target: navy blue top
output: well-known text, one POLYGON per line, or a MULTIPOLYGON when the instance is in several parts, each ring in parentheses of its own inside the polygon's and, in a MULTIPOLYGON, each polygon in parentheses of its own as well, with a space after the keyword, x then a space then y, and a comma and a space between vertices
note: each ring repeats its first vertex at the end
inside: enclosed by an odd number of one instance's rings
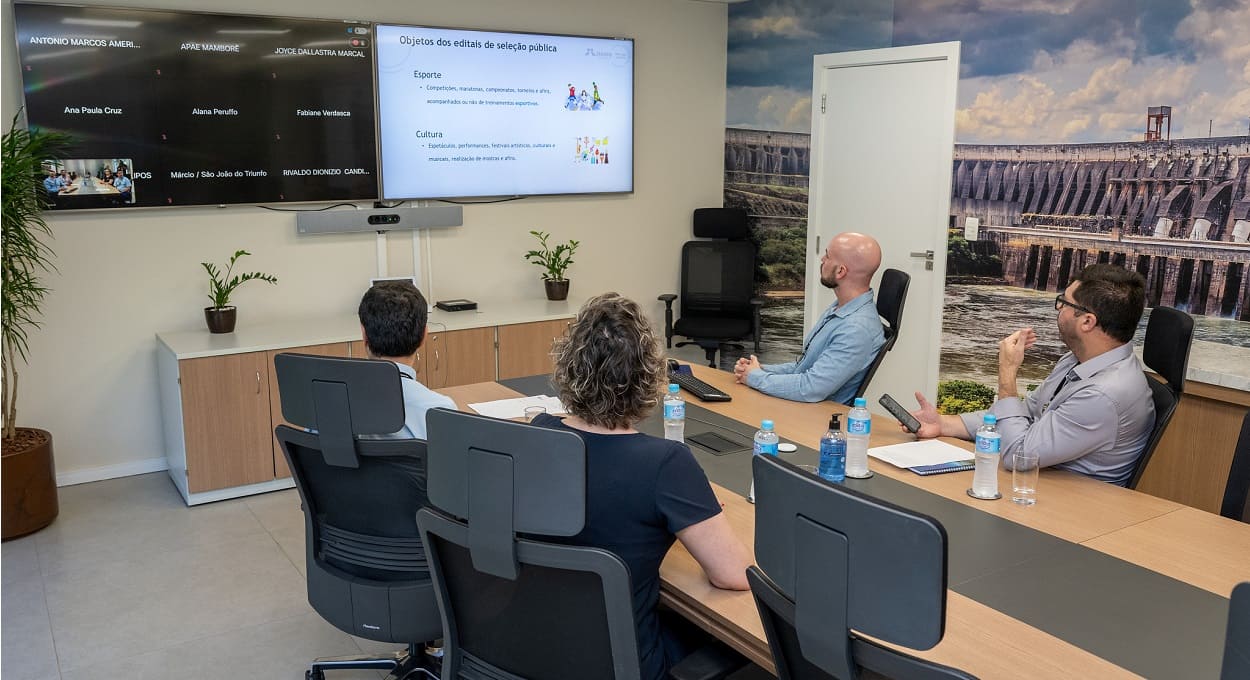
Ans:
POLYGON ((570 428, 560 419, 544 413, 533 420, 534 425, 573 432, 582 438, 586 448, 587 499, 585 529, 566 541, 571 544, 602 548, 620 557, 631 573, 634 616, 643 678, 658 679, 665 677, 669 667, 681 659, 667 658, 656 608, 659 597, 659 567, 679 531, 721 513, 721 508, 702 469, 686 445, 644 434, 596 434, 570 428))

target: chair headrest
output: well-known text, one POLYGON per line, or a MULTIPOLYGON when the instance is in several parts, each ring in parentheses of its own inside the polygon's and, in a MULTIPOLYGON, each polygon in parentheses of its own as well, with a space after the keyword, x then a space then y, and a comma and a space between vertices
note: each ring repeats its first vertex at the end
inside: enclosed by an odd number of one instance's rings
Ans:
POLYGON ((749 235, 747 223, 747 213, 744 209, 730 208, 699 208, 694 211, 693 230, 695 238, 717 238, 735 240, 747 239, 749 235))
POLYGON ((578 534, 585 526, 586 476, 585 448, 582 439, 574 433, 439 408, 427 412, 428 446, 428 494, 431 504, 448 514, 468 520, 470 551, 476 569, 515 579, 515 534, 567 537, 578 534))
POLYGON ((1143 358, 1145 365, 1163 377, 1172 391, 1178 395, 1183 387, 1193 335, 1194 319, 1186 313, 1169 307, 1157 307, 1152 310, 1148 320, 1143 343, 1143 358))
POLYGON ((280 353, 274 358, 283 418, 294 425, 317 430, 327 464, 356 468, 355 437, 359 435, 388 434, 403 429, 405 415, 400 373, 397 365, 388 361, 330 357, 291 353, 280 353))

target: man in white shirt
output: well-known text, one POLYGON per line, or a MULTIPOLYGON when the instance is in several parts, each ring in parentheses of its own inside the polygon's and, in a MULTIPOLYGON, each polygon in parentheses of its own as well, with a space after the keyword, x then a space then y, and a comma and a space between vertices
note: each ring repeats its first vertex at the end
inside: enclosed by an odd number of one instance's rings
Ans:
POLYGON ((427 410, 438 407, 456 409, 455 401, 428 388, 416 380, 416 363, 418 350, 425 340, 428 308, 425 298, 412 283, 391 281, 375 283, 363 296, 358 309, 363 338, 370 358, 391 361, 399 368, 405 408, 405 427, 392 436, 407 438, 426 439, 425 415, 427 410))

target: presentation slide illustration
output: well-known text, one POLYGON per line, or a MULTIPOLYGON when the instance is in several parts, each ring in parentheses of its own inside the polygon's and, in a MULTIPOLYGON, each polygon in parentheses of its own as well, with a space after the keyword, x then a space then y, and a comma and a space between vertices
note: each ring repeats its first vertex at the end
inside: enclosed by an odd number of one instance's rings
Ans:
POLYGON ((633 42, 629 40, 489 32, 381 25, 375 26, 383 198, 391 199, 617 192, 632 191, 633 107, 633 42))

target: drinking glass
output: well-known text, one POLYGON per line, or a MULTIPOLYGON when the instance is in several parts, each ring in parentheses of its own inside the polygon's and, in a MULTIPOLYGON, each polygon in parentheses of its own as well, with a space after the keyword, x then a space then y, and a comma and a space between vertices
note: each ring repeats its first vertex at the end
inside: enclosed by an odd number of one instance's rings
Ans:
POLYGON ((524 416, 527 423, 531 421, 536 417, 547 412, 544 406, 529 406, 524 409, 524 416))
POLYGON ((1013 455, 1012 472, 1012 502, 1023 505, 1032 505, 1036 503, 1036 493, 1039 474, 1039 457, 1037 453, 1023 452, 1013 455))

